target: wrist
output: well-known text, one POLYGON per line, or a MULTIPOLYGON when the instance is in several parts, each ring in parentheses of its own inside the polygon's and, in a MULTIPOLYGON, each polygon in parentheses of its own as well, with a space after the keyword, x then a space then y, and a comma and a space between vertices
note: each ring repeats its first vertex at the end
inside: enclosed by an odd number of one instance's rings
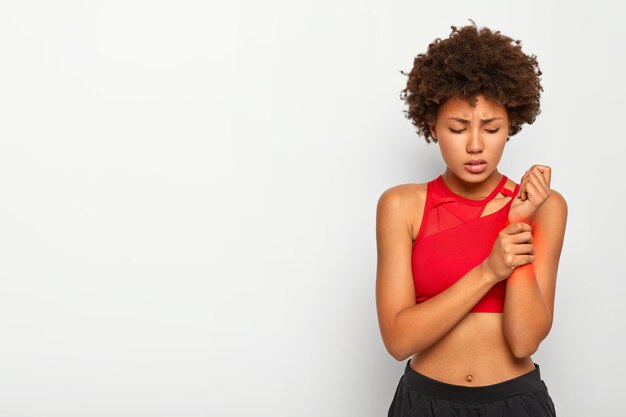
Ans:
POLYGON ((488 264, 488 259, 486 259, 479 265, 480 273, 481 277, 492 285, 497 283, 499 280, 497 276, 493 270, 492 270, 488 264))
POLYGON ((510 224, 518 222, 522 222, 530 224, 531 218, 529 217, 524 216, 520 215, 513 215, 515 214, 508 216, 508 224, 510 224))

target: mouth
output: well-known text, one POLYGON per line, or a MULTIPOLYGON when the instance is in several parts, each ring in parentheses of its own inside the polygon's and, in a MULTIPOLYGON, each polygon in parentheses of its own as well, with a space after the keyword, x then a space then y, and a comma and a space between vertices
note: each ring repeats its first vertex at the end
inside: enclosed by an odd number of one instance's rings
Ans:
POLYGON ((465 163, 465 165, 478 165, 485 164, 486 162, 485 160, 479 159, 474 159, 465 163))
POLYGON ((487 163, 485 160, 479 159, 475 159, 469 161, 464 164, 465 168, 468 172, 476 174, 481 173, 486 170, 487 163))

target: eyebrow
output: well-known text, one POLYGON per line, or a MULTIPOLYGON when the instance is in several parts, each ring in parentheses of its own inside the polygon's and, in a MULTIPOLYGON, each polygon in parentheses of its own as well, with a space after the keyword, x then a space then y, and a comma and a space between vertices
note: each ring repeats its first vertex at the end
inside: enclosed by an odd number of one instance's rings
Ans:
MULTIPOLYGON (((448 119, 454 120, 458 121, 462 123, 469 123, 469 120, 461 118, 455 117, 449 117, 448 119)), ((482 122, 485 123, 489 123, 496 120, 502 119, 502 117, 492 117, 494 118, 485 119, 481 119, 482 122)))

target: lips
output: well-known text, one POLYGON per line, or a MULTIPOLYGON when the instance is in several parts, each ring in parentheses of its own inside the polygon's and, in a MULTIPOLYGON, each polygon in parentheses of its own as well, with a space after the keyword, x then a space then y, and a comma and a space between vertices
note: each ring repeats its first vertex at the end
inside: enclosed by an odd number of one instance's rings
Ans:
POLYGON ((468 172, 476 174, 484 172, 486 170, 487 164, 484 160, 474 160, 470 161, 464 165, 465 168, 468 172))
POLYGON ((474 159, 465 163, 465 165, 478 165, 486 163, 486 161, 481 159, 474 159))

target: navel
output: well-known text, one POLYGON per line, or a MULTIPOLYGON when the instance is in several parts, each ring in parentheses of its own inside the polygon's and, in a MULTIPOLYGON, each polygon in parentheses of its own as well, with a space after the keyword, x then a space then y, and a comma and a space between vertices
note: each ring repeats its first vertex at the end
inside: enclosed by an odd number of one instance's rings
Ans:
POLYGON ((466 378, 467 381, 470 382, 472 381, 473 377, 472 375, 467 375, 466 378))

